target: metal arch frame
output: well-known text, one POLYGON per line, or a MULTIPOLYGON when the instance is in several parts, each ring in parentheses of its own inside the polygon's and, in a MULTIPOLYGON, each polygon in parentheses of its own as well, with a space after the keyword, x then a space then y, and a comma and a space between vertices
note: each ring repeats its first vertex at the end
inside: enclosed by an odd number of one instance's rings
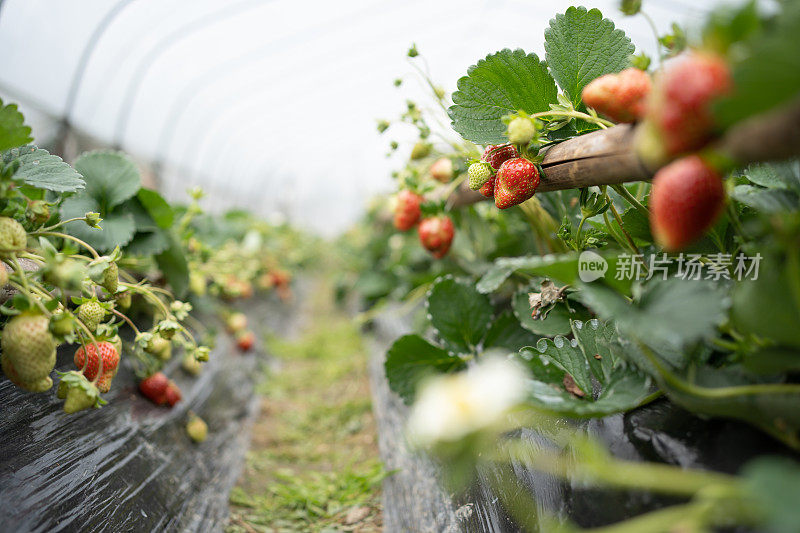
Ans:
POLYGON ((137 94, 152 65, 175 44, 197 32, 201 31, 210 25, 240 14, 250 9, 262 6, 272 0, 244 0, 234 6, 224 6, 196 19, 191 21, 160 39, 139 62, 129 83, 118 114, 112 143, 116 147, 121 147, 137 94))
MULTIPOLYGON (((216 65, 190 80, 177 95, 164 123, 157 145, 160 149, 156 159, 158 165, 163 165, 170 148, 179 124, 187 110, 204 89, 212 86, 223 78, 219 73, 234 72, 240 68, 250 65, 252 60, 257 61, 274 54, 264 53, 273 49, 276 44, 282 41, 299 39, 297 35, 269 41, 265 46, 244 53, 227 64, 227 68, 220 71, 216 65)), ((346 15, 334 21, 328 21, 310 28, 301 34, 302 35, 317 31, 327 32, 335 30, 339 22, 352 20, 352 15, 346 15)), ((366 11, 375 11, 375 5, 361 12, 362 16, 366 11)))
POLYGON ((117 18, 134 0, 121 0, 108 11, 95 28, 83 49, 77 66, 73 74, 67 95, 59 127, 56 135, 57 151, 63 155, 67 133, 74 108, 86 71, 99 42, 111 25, 117 18))

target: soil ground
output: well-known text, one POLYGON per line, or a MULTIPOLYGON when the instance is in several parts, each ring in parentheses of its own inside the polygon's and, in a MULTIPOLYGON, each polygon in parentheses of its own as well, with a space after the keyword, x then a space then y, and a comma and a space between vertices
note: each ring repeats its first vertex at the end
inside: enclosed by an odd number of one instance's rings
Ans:
POLYGON ((313 531, 317 532, 342 531, 367 533, 382 530, 380 488, 385 472, 379 459, 375 423, 372 412, 367 370, 367 356, 359 329, 346 312, 335 306, 330 285, 325 279, 317 278, 312 280, 303 297, 298 332, 280 332, 266 339, 268 351, 274 358, 258 390, 262 397, 261 411, 252 431, 252 442, 243 474, 231 496, 231 515, 227 531, 232 533, 313 531))

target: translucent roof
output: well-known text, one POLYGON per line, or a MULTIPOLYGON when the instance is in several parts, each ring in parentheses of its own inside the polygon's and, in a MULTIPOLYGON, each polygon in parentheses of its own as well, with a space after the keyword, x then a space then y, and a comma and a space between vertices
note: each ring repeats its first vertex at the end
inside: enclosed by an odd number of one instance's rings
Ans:
MULTIPOLYGON (((0 0, 0 49, 4 50, 0 81, 0 93, 18 102, 31 116, 35 134, 44 135, 36 117, 63 117, 72 85, 77 88, 69 120, 77 127, 146 161, 164 163, 162 187, 170 198, 181 199, 189 185, 202 185, 210 194, 209 202, 215 210, 239 205, 266 216, 281 212, 297 223, 328 233, 340 230, 356 219, 370 195, 391 187, 390 173, 401 161, 384 158, 390 138, 402 142, 397 158, 406 156, 414 140, 413 131, 391 131, 381 138, 375 130, 376 119, 397 117, 408 98, 424 100, 404 53, 413 41, 427 61, 433 78, 450 93, 469 66, 489 53, 509 46, 543 54, 543 30, 554 15, 579 2, 560 0, 315 1, 259 0, 0 0), (78 85, 74 81, 82 56, 87 58, 84 76, 78 85), (399 91, 391 82, 399 76, 407 80, 399 91)), ((644 5, 660 31, 666 32, 673 20, 690 25, 715 3, 684 0, 651 0, 644 5)), ((581 2, 587 7, 597 7, 622 27, 640 49, 653 54, 656 42, 644 17, 622 17, 614 0, 581 2)))

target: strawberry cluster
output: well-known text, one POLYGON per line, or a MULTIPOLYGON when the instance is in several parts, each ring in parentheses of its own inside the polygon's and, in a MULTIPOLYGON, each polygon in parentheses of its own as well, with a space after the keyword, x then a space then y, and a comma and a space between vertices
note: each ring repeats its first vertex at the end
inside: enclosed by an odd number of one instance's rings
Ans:
POLYGON ((516 148, 510 144, 505 145, 491 145, 486 148, 480 162, 473 163, 468 169, 469 183, 470 188, 478 191, 487 198, 493 198, 498 209, 506 209, 530 199, 534 194, 540 182, 539 170, 535 164, 520 156, 516 148))
POLYGON ((430 251, 434 258, 439 259, 447 254, 451 246, 454 236, 454 226, 452 221, 446 214, 439 214, 422 218, 422 206, 425 200, 420 194, 406 189, 401 191, 397 194, 394 212, 394 226, 401 231, 408 231, 417 225, 420 242, 426 250, 430 251))

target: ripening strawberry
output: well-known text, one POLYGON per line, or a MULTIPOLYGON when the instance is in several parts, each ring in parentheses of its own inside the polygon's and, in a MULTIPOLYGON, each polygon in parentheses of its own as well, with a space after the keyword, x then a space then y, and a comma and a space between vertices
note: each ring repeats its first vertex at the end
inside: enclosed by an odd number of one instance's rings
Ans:
POLYGON ((732 88, 730 68, 722 57, 708 53, 692 52, 678 59, 667 67, 661 75, 656 78, 652 93, 648 100, 645 120, 637 133, 636 148, 643 161, 650 167, 656 167, 681 154, 698 150, 710 141, 714 133, 714 123, 711 109, 714 100, 730 92, 732 88))
POLYGON ((236 335, 236 342, 237 346, 240 350, 245 352, 251 350, 255 342, 255 336, 252 331, 245 330, 239 331, 236 335))
POLYGON ((423 219, 420 223, 418 229, 419 238, 423 246, 432 253, 434 258, 439 259, 445 256, 449 250, 454 236, 454 226, 451 219, 445 215, 441 215, 423 219))
POLYGON ((533 196, 540 180, 538 168, 533 163, 523 158, 514 158, 503 163, 498 171, 495 179, 494 192, 495 205, 501 210, 522 203, 533 196))
POLYGON ((423 201, 423 197, 409 190, 401 190, 396 197, 397 201, 394 212, 394 224, 397 229, 401 231, 405 231, 409 230, 415 226, 419 220, 421 215, 421 205, 423 201))
POLYGON ((98 390, 104 393, 109 391, 111 386, 111 382, 117 372, 120 359, 119 353, 113 344, 107 341, 97 342, 97 347, 92 343, 82 346, 75 352, 74 361, 76 368, 81 369, 88 380, 94 380, 100 369, 100 360, 98 357, 98 347, 102 363, 102 372, 96 383, 98 390), (88 352, 88 363, 85 357, 88 352))
POLYGON ((162 405, 167 403, 166 396, 166 392, 170 382, 166 375, 161 372, 158 372, 142 380, 139 384, 139 389, 142 394, 143 395, 157 405, 162 405))
POLYGON ((203 419, 195 415, 191 415, 186 427, 186 431, 191 440, 197 443, 200 443, 206 440, 208 431, 208 427, 203 419))
POLYGON ((2 369, 11 382, 22 388, 34 392, 41 392, 51 389, 53 382, 49 375, 55 366, 56 358, 56 343, 49 331, 49 319, 43 315, 32 313, 24 313, 10 319, 4 327, 0 344, 2 351, 0 358, 2 369))
POLYGON ((692 155, 680 159, 662 168, 654 177, 649 203, 652 232, 657 242, 664 248, 671 251, 680 250, 702 237, 707 230, 712 227, 725 206, 725 194, 721 175, 697 155, 692 155))
POLYGON ((481 160, 489 163, 494 170, 498 170, 504 162, 512 158, 519 157, 519 154, 513 145, 490 145, 485 150, 481 160))
POLYGON ((496 176, 492 176, 480 187, 479 192, 484 196, 488 198, 494 198, 494 193, 496 181, 496 176))
POLYGON ((635 122, 644 116, 646 107, 646 101, 651 89, 651 83, 649 75, 638 68, 628 68, 618 73, 606 74, 595 79, 584 88, 582 94, 582 99, 585 104, 615 122, 630 123, 635 122))
POLYGON ((443 157, 435 161, 432 165, 429 170, 431 177, 435 180, 443 183, 447 183, 451 181, 454 175, 454 169, 452 160, 443 157))

